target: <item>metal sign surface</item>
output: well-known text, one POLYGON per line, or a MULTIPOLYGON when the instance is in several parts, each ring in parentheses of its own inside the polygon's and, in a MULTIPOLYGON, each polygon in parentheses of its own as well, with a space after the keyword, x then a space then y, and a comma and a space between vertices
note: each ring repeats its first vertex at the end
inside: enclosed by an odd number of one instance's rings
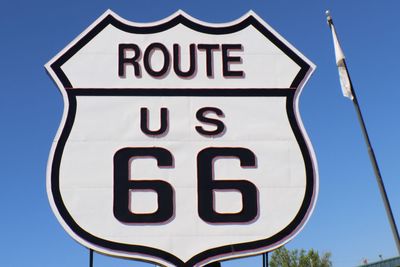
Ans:
POLYGON ((147 24, 129 22, 109 10, 47 64, 46 68, 59 87, 65 102, 64 115, 50 155, 47 174, 47 187, 51 206, 59 221, 70 235, 83 245, 106 254, 155 262, 165 266, 199 266, 218 260, 257 254, 271 250, 289 241, 298 233, 307 221, 314 206, 318 189, 318 181, 315 157, 298 112, 298 98, 304 84, 314 69, 314 65, 252 12, 233 22, 225 24, 212 24, 201 22, 180 11, 170 17, 158 22, 147 24))

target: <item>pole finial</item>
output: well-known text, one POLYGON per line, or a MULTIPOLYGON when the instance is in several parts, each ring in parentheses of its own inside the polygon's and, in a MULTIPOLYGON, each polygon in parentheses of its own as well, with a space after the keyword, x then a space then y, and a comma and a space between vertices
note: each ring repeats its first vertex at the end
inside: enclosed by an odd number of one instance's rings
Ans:
POLYGON ((333 23, 331 15, 329 10, 326 10, 325 12, 327 19, 328 25, 331 25, 333 23))

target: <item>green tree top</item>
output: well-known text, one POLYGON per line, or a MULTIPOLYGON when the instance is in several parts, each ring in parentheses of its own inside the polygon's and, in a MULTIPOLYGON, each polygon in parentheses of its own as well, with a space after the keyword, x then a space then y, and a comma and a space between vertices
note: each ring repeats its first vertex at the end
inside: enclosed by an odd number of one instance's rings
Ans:
POLYGON ((318 252, 312 249, 307 251, 303 249, 299 250, 296 249, 292 250, 288 250, 284 246, 273 251, 270 261, 270 267, 331 267, 332 263, 330 259, 331 253, 327 252, 320 256, 318 252))

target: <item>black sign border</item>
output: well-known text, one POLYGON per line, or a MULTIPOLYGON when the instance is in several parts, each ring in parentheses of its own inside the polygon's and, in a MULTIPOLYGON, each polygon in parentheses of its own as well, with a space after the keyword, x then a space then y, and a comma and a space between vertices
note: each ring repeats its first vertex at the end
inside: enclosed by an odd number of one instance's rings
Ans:
POLYGON ((230 254, 235 257, 235 253, 244 254, 266 250, 270 247, 283 242, 295 233, 303 225, 308 214, 312 208, 316 191, 316 175, 312 158, 308 147, 296 118, 295 111, 295 105, 296 91, 312 67, 300 57, 251 15, 237 24, 223 27, 215 27, 205 26, 192 21, 181 14, 162 24, 154 26, 142 27, 128 25, 109 14, 56 60, 50 66, 66 90, 69 104, 66 120, 54 152, 51 168, 51 189, 54 201, 59 213, 65 222, 76 235, 90 243, 103 248, 129 255, 146 255, 158 258, 180 267, 190 267, 202 262, 220 258, 230 254), (272 237, 251 242, 232 244, 210 249, 193 256, 189 261, 185 262, 173 255, 162 250, 144 246, 119 243, 99 238, 88 233, 77 224, 69 213, 63 202, 59 186, 59 172, 63 151, 74 123, 76 112, 76 97, 81 96, 113 96, 111 95, 126 96, 152 96, 159 97, 178 96, 221 97, 225 96, 268 97, 286 97, 286 108, 289 121, 302 153, 306 169, 306 190, 302 205, 296 216, 288 226, 272 237), (110 24, 119 29, 131 33, 150 34, 165 31, 177 25, 182 24, 196 31, 211 34, 227 34, 239 31, 251 25, 277 46, 289 57, 300 66, 300 70, 289 88, 270 88, 266 89, 256 88, 247 88, 243 89, 235 88, 226 89, 198 88, 175 89, 157 88, 136 89, 124 88, 99 88, 95 89, 83 88, 74 88, 60 67, 89 42, 106 27, 110 24))

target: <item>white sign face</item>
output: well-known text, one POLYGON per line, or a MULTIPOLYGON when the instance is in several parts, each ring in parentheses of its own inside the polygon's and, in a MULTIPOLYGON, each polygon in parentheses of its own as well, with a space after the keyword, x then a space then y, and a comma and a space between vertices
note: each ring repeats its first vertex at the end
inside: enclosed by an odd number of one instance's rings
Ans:
POLYGON ((157 23, 140 24, 127 21, 108 11, 45 66, 61 90, 65 104, 64 116, 53 146, 48 167, 48 193, 52 208, 60 222, 69 234, 83 245, 105 254, 149 261, 165 266, 201 266, 217 260, 257 254, 271 250, 289 241, 301 230, 314 207, 318 188, 317 170, 313 152, 300 119, 297 102, 303 85, 315 66, 252 12, 236 21, 226 24, 209 24, 198 21, 181 12, 157 23))

